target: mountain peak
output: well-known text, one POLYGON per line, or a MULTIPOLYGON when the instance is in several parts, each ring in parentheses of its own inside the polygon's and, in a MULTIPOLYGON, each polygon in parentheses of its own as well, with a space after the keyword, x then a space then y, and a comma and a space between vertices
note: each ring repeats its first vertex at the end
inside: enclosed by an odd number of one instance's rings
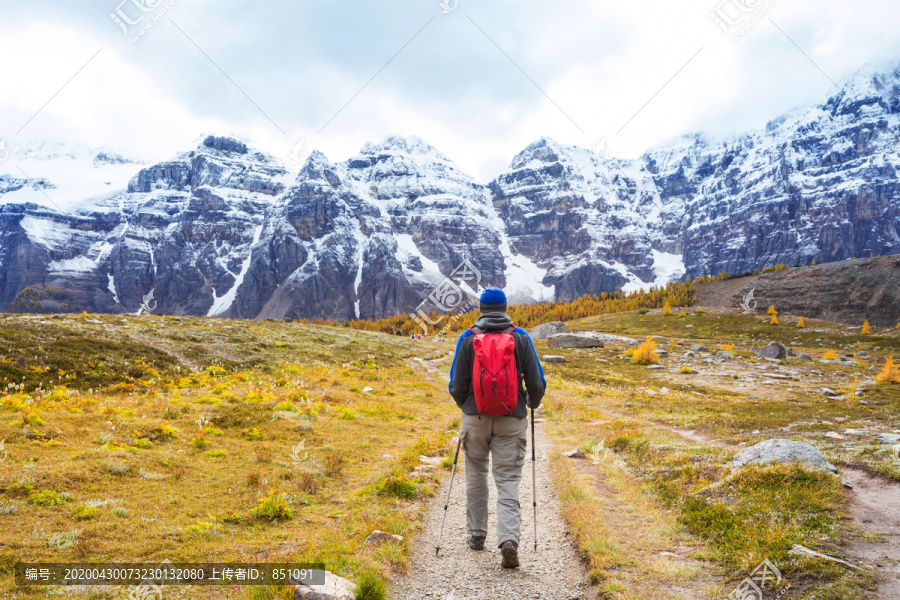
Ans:
POLYGON ((361 151, 362 154, 397 153, 401 153, 409 155, 429 155, 437 157, 444 160, 449 160, 434 147, 415 135, 406 136, 394 135, 390 135, 380 142, 376 144, 370 142, 365 144, 361 151))
POLYGON ((229 154, 246 155, 249 151, 248 146, 243 142, 235 138, 226 136, 218 136, 210 135, 205 137, 201 144, 199 149, 211 149, 224 154, 229 154))

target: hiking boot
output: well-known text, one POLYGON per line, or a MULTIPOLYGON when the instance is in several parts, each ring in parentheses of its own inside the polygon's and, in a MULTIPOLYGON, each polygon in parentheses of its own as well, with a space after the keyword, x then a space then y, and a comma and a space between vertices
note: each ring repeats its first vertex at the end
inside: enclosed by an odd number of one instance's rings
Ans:
POLYGON ((471 535, 468 539, 468 544, 470 549, 479 551, 484 549, 485 537, 484 535, 471 535))
POLYGON ((517 552, 517 543, 514 541, 508 541, 503 543, 500 547, 502 558, 501 566, 504 568, 519 568, 519 562, 517 552))

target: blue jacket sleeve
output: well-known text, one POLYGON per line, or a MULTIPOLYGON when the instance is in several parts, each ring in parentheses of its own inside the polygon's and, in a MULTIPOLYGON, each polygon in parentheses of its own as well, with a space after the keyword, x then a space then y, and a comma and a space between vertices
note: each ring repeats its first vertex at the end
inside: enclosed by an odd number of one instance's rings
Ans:
POLYGON ((469 330, 464 330, 461 334, 458 339, 450 372, 450 380, 448 386, 448 391, 453 392, 453 383, 457 365, 457 361, 459 357, 463 339, 474 334, 469 330))

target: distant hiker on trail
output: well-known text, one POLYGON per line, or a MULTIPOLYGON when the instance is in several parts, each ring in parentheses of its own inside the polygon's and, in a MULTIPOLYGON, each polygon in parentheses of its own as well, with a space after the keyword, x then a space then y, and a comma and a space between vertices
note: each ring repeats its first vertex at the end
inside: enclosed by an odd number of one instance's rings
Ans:
POLYGON ((483 550, 488 526, 488 485, 487 476, 489 453, 493 464, 492 471, 497 490, 497 526, 498 546, 501 550, 503 568, 519 567, 518 554, 521 514, 519 499, 519 489, 527 446, 527 408, 537 409, 545 392, 546 381, 528 332, 515 326, 506 312, 508 299, 501 289, 493 287, 483 291, 480 297, 480 316, 473 327, 463 332, 459 337, 450 374, 449 392, 463 413, 459 438, 465 455, 468 545, 474 550, 483 550))

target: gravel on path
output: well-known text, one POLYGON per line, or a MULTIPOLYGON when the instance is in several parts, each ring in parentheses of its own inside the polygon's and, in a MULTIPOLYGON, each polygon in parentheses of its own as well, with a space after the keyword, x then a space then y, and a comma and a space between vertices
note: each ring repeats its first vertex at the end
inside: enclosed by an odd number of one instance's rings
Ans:
POLYGON ((529 447, 520 490, 520 502, 522 506, 522 533, 519 545, 519 557, 521 565, 518 569, 503 569, 496 536, 495 491, 492 481, 489 508, 489 530, 484 551, 472 551, 467 547, 465 521, 465 475, 461 467, 465 458, 461 455, 453 487, 439 557, 435 553, 449 477, 430 504, 423 530, 418 536, 411 556, 409 573, 393 583, 391 596, 396 600, 438 599, 443 600, 496 600, 502 598, 552 600, 583 600, 588 598, 589 587, 584 568, 568 534, 548 471, 547 453, 549 446, 538 424, 537 434, 538 550, 534 551, 531 451, 529 447))

